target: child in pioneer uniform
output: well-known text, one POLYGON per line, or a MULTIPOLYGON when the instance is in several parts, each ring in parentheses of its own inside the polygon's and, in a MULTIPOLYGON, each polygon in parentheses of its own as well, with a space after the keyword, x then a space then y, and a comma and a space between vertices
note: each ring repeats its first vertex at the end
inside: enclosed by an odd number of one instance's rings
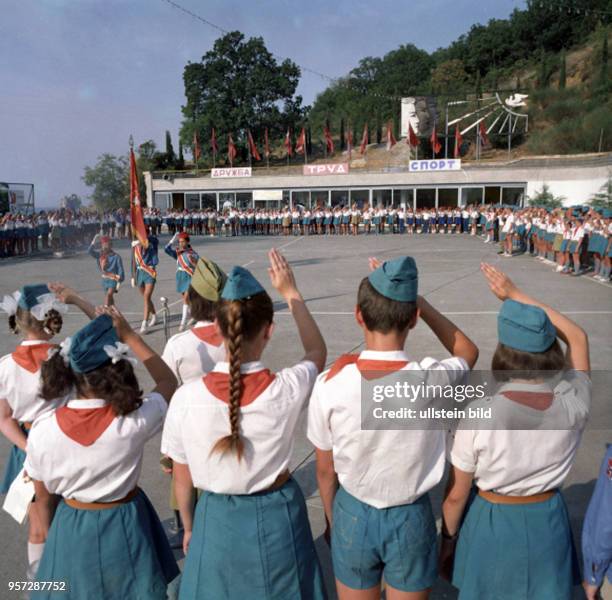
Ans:
POLYGON ((136 279, 135 284, 143 297, 144 305, 143 319, 139 333, 146 333, 148 328, 154 326, 156 322, 156 313, 152 298, 153 291, 156 283, 157 275, 156 267, 159 263, 158 252, 158 240, 156 236, 149 235, 147 239, 148 243, 146 248, 137 240, 132 243, 136 268, 136 279))
POLYGON ((101 272, 102 282, 102 287, 105 292, 105 298, 104 305, 109 306, 114 305, 114 294, 118 292, 120 285, 124 280, 125 275, 121 257, 113 251, 110 237, 106 236, 100 237, 97 233, 92 240, 88 250, 89 254, 95 259, 101 272), (95 250, 95 245, 98 238, 100 241, 100 251, 95 250))
MULTIPOLYGON (((73 398, 63 407, 38 419, 30 432, 25 468, 33 480, 45 530, 49 531, 36 581, 62 581, 67 586, 60 596, 69 600, 135 598, 166 600, 167 585, 179 572, 158 516, 143 491, 138 488, 145 443, 160 431, 169 401, 176 387, 176 378, 160 357, 136 334, 118 311, 113 306, 78 332, 42 366, 42 396, 47 400, 73 393, 73 398), (130 359, 126 355, 128 347, 142 362, 157 386, 150 394, 143 396, 130 359), (63 498, 55 510, 54 494, 63 498)), ((33 594, 36 599, 56 598, 58 592, 44 591, 33 594)))
POLYGON ((372 273, 360 282, 355 316, 365 338, 365 350, 358 354, 341 356, 330 369, 318 377, 309 405, 308 437, 316 448, 318 485, 328 526, 331 530, 332 561, 339 599, 379 600, 381 591, 381 579, 385 579, 387 600, 421 600, 426 598, 437 577, 436 528, 428 492, 442 479, 445 462, 445 433, 441 431, 362 430, 361 401, 362 378, 376 378, 400 371, 413 372, 427 384, 451 385, 459 381, 477 360, 478 349, 457 327, 417 294, 418 276, 416 264, 410 256, 381 263, 371 258, 372 273), (452 356, 442 360, 427 358, 412 360, 404 348, 408 336, 420 317, 452 356))
POLYGON ((272 284, 288 304, 295 320, 305 353, 302 361, 273 375, 259 360, 272 334, 274 312, 271 297, 245 268, 235 267, 228 276, 217 310, 217 321, 227 352, 227 362, 218 363, 212 372, 179 388, 173 399, 162 436, 162 451, 173 459, 176 479, 175 489, 185 527, 184 547, 186 556, 179 595, 179 599, 224 600, 251 598, 261 599, 319 600, 325 598, 322 576, 312 538, 303 495, 288 471, 298 417, 306 402, 318 373, 324 366, 326 354, 325 343, 296 286, 292 271, 283 257, 272 249, 269 272, 272 284), (193 485, 203 491, 193 515, 193 485))
POLYGON ((182 295, 183 300, 182 315, 179 327, 179 331, 183 331, 187 325, 189 318, 189 306, 187 293, 194 270, 199 257, 197 253, 191 248, 189 234, 182 232, 173 236, 164 248, 164 252, 177 261, 176 284, 176 291, 182 295), (178 247, 174 250, 173 245, 176 238, 178 238, 178 247))
MULTIPOLYGON (((47 359, 49 351, 56 347, 50 340, 61 331, 62 323, 61 313, 67 310, 66 304, 75 305, 92 319, 94 315, 94 308, 71 289, 57 283, 46 285, 42 284, 25 286, 19 291, 10 296, 5 296, 0 306, 9 316, 9 327, 13 333, 21 335, 24 339, 12 353, 0 358, 0 431, 13 445, 0 487, 0 493, 5 494, 21 471, 25 460, 27 439, 34 420, 61 404, 62 398, 48 404, 39 395, 41 365, 47 359)), ((46 534, 41 518, 38 503, 33 502, 29 510, 28 561, 27 578, 33 579, 43 550, 46 534)))
POLYGON ((484 400, 495 414, 502 415, 495 427, 477 428, 460 422, 452 442, 449 459, 453 466, 443 505, 443 540, 440 561, 445 564, 457 542, 452 581, 459 590, 459 600, 493 598, 519 600, 571 600, 573 586, 580 582, 575 550, 567 511, 560 488, 572 465, 589 412, 591 396, 589 345, 585 332, 566 316, 532 298, 517 288, 507 276, 490 265, 485 264, 481 267, 492 291, 503 302, 498 318, 498 345, 492 360, 492 369, 497 379, 503 382, 492 397, 484 400), (474 483, 479 491, 463 515, 474 483), (564 342, 567 348, 565 356, 557 338, 564 342), (559 374, 566 366, 570 368, 560 379, 559 374), (510 428, 514 421, 519 427, 510 428))

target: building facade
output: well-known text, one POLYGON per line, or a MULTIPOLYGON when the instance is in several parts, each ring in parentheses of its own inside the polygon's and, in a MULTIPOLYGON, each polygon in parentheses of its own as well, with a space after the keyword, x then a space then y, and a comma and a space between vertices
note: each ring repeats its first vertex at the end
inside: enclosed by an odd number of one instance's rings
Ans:
POLYGON ((451 207, 472 204, 501 204, 521 206, 546 183, 554 196, 563 196, 567 206, 587 203, 612 175, 612 154, 589 155, 533 157, 504 162, 463 163, 458 170, 445 170, 444 161, 415 161, 421 164, 383 169, 376 171, 361 168, 345 169, 329 168, 306 169, 302 166, 244 168, 231 171, 241 176, 212 177, 210 171, 186 171, 146 172, 147 206, 163 209, 220 209, 229 204, 242 208, 275 208, 299 204, 309 208, 324 205, 356 205, 410 206, 414 208, 451 207))

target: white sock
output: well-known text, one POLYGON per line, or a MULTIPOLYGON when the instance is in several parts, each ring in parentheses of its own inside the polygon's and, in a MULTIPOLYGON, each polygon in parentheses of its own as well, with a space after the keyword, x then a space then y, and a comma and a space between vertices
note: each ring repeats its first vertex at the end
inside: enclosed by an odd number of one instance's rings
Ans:
POLYGON ((187 321, 189 317, 189 306, 183 303, 182 312, 181 324, 185 324, 187 321))
POLYGON ((28 558, 28 567, 26 575, 28 581, 33 581, 36 576, 38 568, 43 552, 45 544, 43 543, 32 543, 28 542, 27 550, 28 558))

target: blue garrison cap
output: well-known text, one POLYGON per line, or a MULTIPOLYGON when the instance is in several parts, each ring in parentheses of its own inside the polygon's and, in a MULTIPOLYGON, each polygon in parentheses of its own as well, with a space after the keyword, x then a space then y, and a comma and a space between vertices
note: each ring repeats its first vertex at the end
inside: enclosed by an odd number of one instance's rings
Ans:
POLYGON ((606 218, 612 218, 612 209, 604 209, 603 212, 603 217, 606 218))
POLYGON ((78 373, 86 373, 94 370, 102 366, 110 360, 109 355, 105 352, 104 347, 109 345, 113 346, 119 341, 110 316, 106 315, 101 315, 82 328, 73 336, 70 347, 69 354, 70 363, 72 370, 78 373))
POLYGON ((21 309, 30 310, 38 304, 38 297, 51 293, 47 285, 45 284, 36 284, 34 285, 27 285, 22 287, 20 291, 20 296, 18 304, 21 309))
POLYGON ((261 285, 247 269, 239 266, 234 266, 230 272, 220 297, 226 300, 241 300, 265 291, 261 285))
POLYGON ((547 351, 556 339, 556 330, 545 311, 539 307, 522 303, 508 299, 502 305, 498 318, 498 336, 501 343, 517 350, 537 353, 547 351))
POLYGON ((412 257, 406 256, 385 262, 369 275, 369 280, 374 289, 382 295, 392 300, 403 302, 415 302, 417 298, 418 288, 418 270, 415 262, 412 257))

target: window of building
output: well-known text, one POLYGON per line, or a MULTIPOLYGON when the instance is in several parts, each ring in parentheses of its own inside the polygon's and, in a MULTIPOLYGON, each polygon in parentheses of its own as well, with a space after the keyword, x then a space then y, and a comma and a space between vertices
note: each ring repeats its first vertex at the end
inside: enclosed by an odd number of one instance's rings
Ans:
POLYGON ((485 186, 485 204, 489 205, 493 204, 494 205, 499 205, 501 197, 500 195, 501 189, 499 186, 485 186))
POLYGON ((349 190, 331 190, 331 207, 340 206, 349 206, 349 190))
POLYGON ((185 208, 188 210, 200 210, 200 193, 185 193, 185 208))
POLYGON ((329 194, 328 190, 311 190, 311 208, 315 209, 320 206, 320 207, 324 207, 328 205, 329 198, 329 194))
POLYGON ((436 202, 436 192, 435 188, 422 188, 416 190, 416 208, 419 209, 431 208, 435 208, 436 202))
POLYGON ((484 187, 472 187, 470 188, 462 188, 461 193, 461 199, 464 206, 472 204, 482 204, 484 200, 484 187))
POLYGON ((438 188, 438 207, 447 207, 454 208, 458 206, 458 200, 459 192, 458 188, 438 188))
POLYGON ((387 207, 392 205, 392 189, 374 189, 372 192, 372 203, 374 207, 380 206, 387 207))
POLYGON ((221 210, 235 206, 235 192, 219 192, 219 207, 221 210))
POLYGON ((252 202, 253 200, 252 196, 252 192, 240 192, 236 194, 236 207, 243 210, 252 207, 252 202))
POLYGON ((217 210, 217 199, 215 193, 207 193, 205 192, 201 194, 201 205, 203 209, 212 209, 217 210))
POLYGON ((307 209, 310 208, 310 191, 292 191, 292 207, 294 208, 300 205, 307 209))
POLYGON ((502 203, 506 205, 521 206, 523 205, 524 193, 524 187, 502 187, 502 203))
POLYGON ((355 190, 350 190, 350 205, 352 206, 356 204, 359 209, 363 208, 369 201, 369 189, 357 189, 355 190))
POLYGON ((168 209, 171 205, 171 194, 166 192, 154 192, 153 199, 153 207, 159 209, 163 210, 168 209))

